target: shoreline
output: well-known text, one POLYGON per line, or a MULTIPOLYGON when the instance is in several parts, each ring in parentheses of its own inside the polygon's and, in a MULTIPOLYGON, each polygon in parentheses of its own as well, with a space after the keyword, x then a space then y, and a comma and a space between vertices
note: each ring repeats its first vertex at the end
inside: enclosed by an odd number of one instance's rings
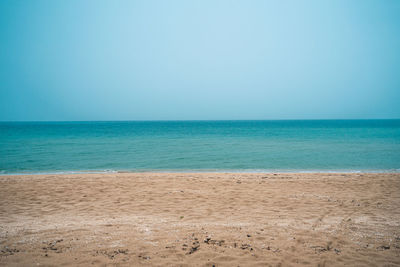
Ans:
POLYGON ((76 174, 4 176, 0 177, 0 265, 15 266, 50 265, 85 266, 89 265, 150 266, 180 266, 184 265, 215 266, 278 266, 324 265, 331 266, 400 266, 400 174, 396 173, 221 173, 109 173, 105 174, 76 174))
POLYGON ((389 170, 203 170, 140 170, 136 171, 132 170, 111 170, 99 171, 95 170, 69 171, 30 172, 24 173, 25 172, 7 173, 0 173, 0 177, 5 176, 15 176, 38 175, 63 175, 86 174, 123 174, 127 173, 134 174, 150 174, 154 173, 167 174, 208 174, 206 173, 215 174, 359 174, 357 173, 366 174, 400 174, 400 169, 395 170, 391 169, 389 170))

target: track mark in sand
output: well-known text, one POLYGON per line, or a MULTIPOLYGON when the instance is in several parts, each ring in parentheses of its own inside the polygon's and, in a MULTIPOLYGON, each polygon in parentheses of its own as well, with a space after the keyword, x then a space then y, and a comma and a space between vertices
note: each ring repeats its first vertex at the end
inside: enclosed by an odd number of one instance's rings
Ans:
POLYGON ((116 249, 118 250, 107 251, 109 250, 97 251, 96 250, 96 255, 98 255, 100 254, 105 256, 109 258, 109 259, 113 259, 117 256, 121 254, 126 255, 128 255, 128 249, 116 249))
POLYGON ((10 248, 6 246, 7 247, 5 247, 0 251, 1 253, 0 255, 3 256, 10 256, 15 254, 16 253, 20 252, 20 250, 16 248, 10 248))
POLYGON ((313 229, 311 230, 315 230, 318 227, 322 225, 323 219, 333 211, 331 209, 326 212, 315 221, 311 228, 313 229))

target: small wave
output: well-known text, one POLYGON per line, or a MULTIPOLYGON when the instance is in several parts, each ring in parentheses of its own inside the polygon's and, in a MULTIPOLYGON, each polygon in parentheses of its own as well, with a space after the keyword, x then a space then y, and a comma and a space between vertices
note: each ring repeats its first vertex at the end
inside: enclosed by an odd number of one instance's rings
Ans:
POLYGON ((110 170, 106 169, 108 170, 89 170, 69 171, 36 171, 12 172, 0 171, 0 176, 11 175, 48 175, 67 174, 94 174, 113 173, 117 173, 119 172, 114 170, 110 170))
POLYGON ((363 170, 359 169, 357 170, 349 170, 343 169, 331 170, 317 169, 311 170, 297 169, 293 170, 283 169, 166 169, 140 169, 118 170, 106 169, 104 170, 86 170, 64 171, 34 171, 12 172, 8 172, 4 170, 0 170, 0 176, 13 175, 46 175, 69 174, 94 174, 117 173, 267 173, 265 174, 274 173, 311 173, 309 174, 316 173, 400 173, 400 169, 393 169, 381 170, 367 169, 363 170))
POLYGON ((353 170, 341 169, 335 170, 315 169, 311 170, 297 169, 293 170, 283 169, 171 169, 167 170, 163 169, 135 169, 131 170, 117 171, 120 173, 130 173, 128 172, 137 173, 149 172, 152 173, 268 173, 328 173, 400 173, 400 169, 391 169, 383 170, 365 169, 353 170))

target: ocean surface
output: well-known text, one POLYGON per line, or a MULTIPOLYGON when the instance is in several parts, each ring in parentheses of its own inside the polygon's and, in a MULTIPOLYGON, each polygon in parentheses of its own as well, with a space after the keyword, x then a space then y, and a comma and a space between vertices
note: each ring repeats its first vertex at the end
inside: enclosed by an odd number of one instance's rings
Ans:
POLYGON ((400 120, 287 120, 283 121, 126 121, 104 122, 0 122, 0 174, 80 172, 137 171, 184 171, 297 172, 317 172, 321 171, 344 172, 370 171, 383 172, 400 172, 400 120))

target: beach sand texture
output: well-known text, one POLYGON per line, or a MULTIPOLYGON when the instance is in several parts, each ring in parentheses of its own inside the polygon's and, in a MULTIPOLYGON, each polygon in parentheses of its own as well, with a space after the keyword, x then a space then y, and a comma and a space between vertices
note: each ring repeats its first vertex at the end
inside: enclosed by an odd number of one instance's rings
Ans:
POLYGON ((324 266, 400 266, 400 174, 338 174, 321 174, 201 173, 112 173, 104 174, 0 176, 0 266, 58 266, 62 265, 81 266, 101 265, 134 266, 140 265, 161 266, 295 266, 303 265, 324 266))

